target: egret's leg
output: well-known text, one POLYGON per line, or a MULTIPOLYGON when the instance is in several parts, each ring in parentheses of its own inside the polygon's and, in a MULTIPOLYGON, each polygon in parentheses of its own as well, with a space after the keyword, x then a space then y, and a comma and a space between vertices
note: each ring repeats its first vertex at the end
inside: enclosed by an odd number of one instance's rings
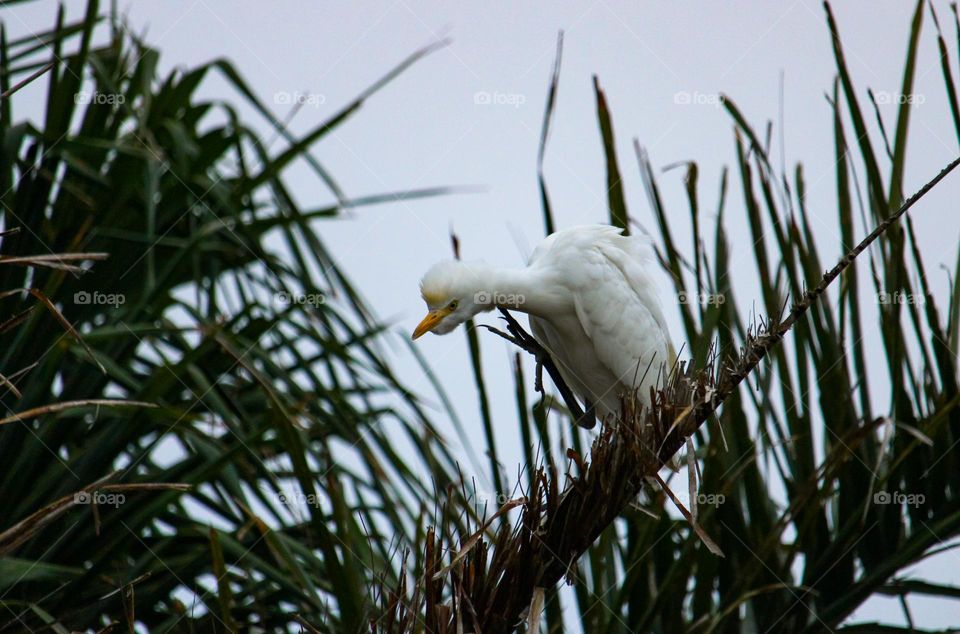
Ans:
POLYGON ((540 355, 535 355, 536 362, 535 365, 535 380, 534 389, 543 396, 545 393, 543 386, 543 362, 540 355))
POLYGON ((545 368, 557 388, 573 419, 578 425, 591 430, 596 424, 595 410, 592 405, 588 404, 588 414, 584 413, 571 389, 564 380, 549 354, 535 339, 521 327, 507 310, 500 308, 500 312, 507 324, 509 335, 489 326, 484 327, 521 348, 534 356, 537 363, 537 386, 539 393, 546 395, 542 383, 542 368, 545 368))
POLYGON ((585 410, 576 421, 578 425, 587 429, 591 429, 595 426, 597 417, 595 407, 593 403, 587 400, 584 401, 585 410))

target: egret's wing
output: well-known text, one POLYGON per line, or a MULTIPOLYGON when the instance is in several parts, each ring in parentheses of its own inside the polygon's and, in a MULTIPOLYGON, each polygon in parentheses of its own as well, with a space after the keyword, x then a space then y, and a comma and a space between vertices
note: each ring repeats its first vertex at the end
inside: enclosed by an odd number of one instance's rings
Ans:
POLYGON ((571 386, 593 395, 594 402, 602 402, 610 412, 618 408, 617 393, 629 387, 640 385, 642 397, 646 395, 648 386, 655 384, 663 364, 672 362, 668 335, 655 284, 649 274, 656 265, 648 239, 637 236, 621 236, 622 230, 609 226, 596 225, 571 228, 551 235, 536 247, 529 264, 551 274, 556 283, 565 287, 573 300, 570 318, 580 327, 572 329, 563 325, 565 317, 558 314, 558 324, 547 322, 539 327, 531 320, 535 335, 556 351, 566 350, 567 355, 558 354, 562 363, 566 363, 571 386), (587 337, 589 346, 567 344, 565 336, 587 337))
POLYGON ((628 261, 621 267, 625 272, 625 277, 650 312, 663 332, 669 346, 669 335, 661 305, 659 290, 650 273, 658 266, 651 242, 646 236, 626 236, 618 235, 602 247, 604 251, 613 261, 618 261, 625 257, 628 261))
POLYGON ((574 304, 577 317, 585 333, 590 337, 597 357, 624 386, 652 385, 658 378, 662 365, 670 362, 668 354, 668 335, 653 281, 647 271, 650 264, 642 255, 643 242, 631 242, 640 239, 605 232, 594 241, 591 248, 581 250, 579 254, 579 267, 574 276, 574 304))
POLYGON ((582 343, 589 343, 578 326, 580 342, 567 341, 562 333, 547 320, 530 315, 531 331, 540 343, 549 353, 565 383, 588 405, 594 405, 602 415, 615 412, 619 406, 618 394, 621 389, 611 388, 611 375, 608 369, 596 359, 593 353, 584 357, 582 343))

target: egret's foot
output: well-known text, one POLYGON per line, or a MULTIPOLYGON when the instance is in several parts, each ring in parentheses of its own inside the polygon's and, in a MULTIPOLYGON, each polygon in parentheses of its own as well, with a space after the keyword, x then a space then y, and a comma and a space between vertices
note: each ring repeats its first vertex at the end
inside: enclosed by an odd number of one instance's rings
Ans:
POLYGON ((585 409, 576 419, 576 423, 577 425, 586 429, 592 429, 595 427, 597 419, 596 412, 594 405, 587 400, 585 403, 585 409))

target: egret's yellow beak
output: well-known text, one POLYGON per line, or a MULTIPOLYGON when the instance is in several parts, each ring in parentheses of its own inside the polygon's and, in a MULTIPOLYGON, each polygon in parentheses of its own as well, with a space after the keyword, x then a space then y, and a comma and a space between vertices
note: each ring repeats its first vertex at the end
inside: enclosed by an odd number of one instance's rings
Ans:
POLYGON ((443 309, 438 309, 429 312, 417 326, 412 335, 412 339, 415 340, 424 334, 434 329, 446 315, 450 312, 443 309))

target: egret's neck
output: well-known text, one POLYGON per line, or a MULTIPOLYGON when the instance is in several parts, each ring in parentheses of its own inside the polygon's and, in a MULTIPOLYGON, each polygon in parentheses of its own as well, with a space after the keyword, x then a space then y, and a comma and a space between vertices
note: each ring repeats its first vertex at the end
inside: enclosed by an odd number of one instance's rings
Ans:
POLYGON ((560 298, 553 296, 552 286, 543 277, 543 272, 536 268, 520 268, 516 269, 486 266, 477 271, 475 302, 490 304, 496 307, 515 310, 539 316, 549 316, 560 298))

